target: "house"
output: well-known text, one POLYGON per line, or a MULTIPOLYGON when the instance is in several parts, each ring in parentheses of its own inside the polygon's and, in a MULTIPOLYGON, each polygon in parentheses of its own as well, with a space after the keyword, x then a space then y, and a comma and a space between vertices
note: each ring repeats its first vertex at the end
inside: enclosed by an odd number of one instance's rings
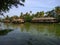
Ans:
POLYGON ((10 23, 10 20, 5 20, 2 22, 6 23, 10 23))
POLYGON ((22 19, 14 19, 13 18, 12 23, 24 23, 24 20, 22 19))
POLYGON ((47 23, 51 22, 53 23, 57 22, 57 19, 52 17, 41 17, 39 18, 34 18, 33 17, 32 22, 49 22, 47 23))

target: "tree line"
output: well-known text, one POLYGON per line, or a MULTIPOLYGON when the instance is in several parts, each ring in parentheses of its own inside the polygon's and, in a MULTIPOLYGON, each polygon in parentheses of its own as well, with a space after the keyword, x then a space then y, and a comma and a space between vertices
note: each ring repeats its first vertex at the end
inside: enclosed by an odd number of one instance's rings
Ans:
POLYGON ((18 18, 23 19, 27 22, 29 22, 33 19, 31 18, 37 17, 35 18, 46 17, 52 17, 56 18, 60 23, 60 6, 58 6, 53 9, 53 10, 45 12, 44 11, 36 12, 34 15, 31 10, 30 13, 26 12, 25 15, 22 11, 20 15, 20 16, 15 15, 11 17, 10 18, 8 14, 5 18, 6 20, 10 20, 11 21, 13 19, 20 19, 18 18), (45 14, 46 14, 46 15, 45 16, 45 14))

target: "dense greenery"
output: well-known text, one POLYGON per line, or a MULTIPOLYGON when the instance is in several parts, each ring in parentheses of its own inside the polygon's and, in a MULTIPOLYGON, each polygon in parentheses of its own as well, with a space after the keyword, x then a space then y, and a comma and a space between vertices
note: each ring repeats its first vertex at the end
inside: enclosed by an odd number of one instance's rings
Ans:
POLYGON ((30 22, 32 20, 32 16, 29 15, 31 14, 26 13, 24 16, 24 18, 26 22, 30 22))
POLYGON ((56 17, 60 23, 60 7, 55 7, 56 17))
POLYGON ((53 17, 57 19, 59 23, 60 21, 60 6, 56 6, 58 7, 54 7, 56 8, 52 10, 47 12, 46 13, 48 17, 53 17))

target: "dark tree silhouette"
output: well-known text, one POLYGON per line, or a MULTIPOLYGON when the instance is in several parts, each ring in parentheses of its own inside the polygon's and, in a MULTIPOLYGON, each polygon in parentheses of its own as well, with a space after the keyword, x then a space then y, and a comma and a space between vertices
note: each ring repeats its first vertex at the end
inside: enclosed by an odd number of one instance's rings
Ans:
POLYGON ((3 15, 3 12, 7 12, 11 7, 12 9, 12 6, 18 7, 18 5, 20 5, 24 6, 23 2, 25 2, 25 0, 0 0, 0 15, 3 15))

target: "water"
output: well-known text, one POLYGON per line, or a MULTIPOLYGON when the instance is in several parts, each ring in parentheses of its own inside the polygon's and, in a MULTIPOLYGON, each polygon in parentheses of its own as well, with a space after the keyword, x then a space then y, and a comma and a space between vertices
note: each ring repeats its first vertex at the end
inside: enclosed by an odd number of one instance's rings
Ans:
POLYGON ((37 24, 31 23, 17 24, 7 24, 1 23, 2 26, 0 26, 1 27, 4 29, 14 29, 12 31, 8 30, 0 30, 0 45, 60 45, 60 24, 39 24, 35 23, 37 24))

